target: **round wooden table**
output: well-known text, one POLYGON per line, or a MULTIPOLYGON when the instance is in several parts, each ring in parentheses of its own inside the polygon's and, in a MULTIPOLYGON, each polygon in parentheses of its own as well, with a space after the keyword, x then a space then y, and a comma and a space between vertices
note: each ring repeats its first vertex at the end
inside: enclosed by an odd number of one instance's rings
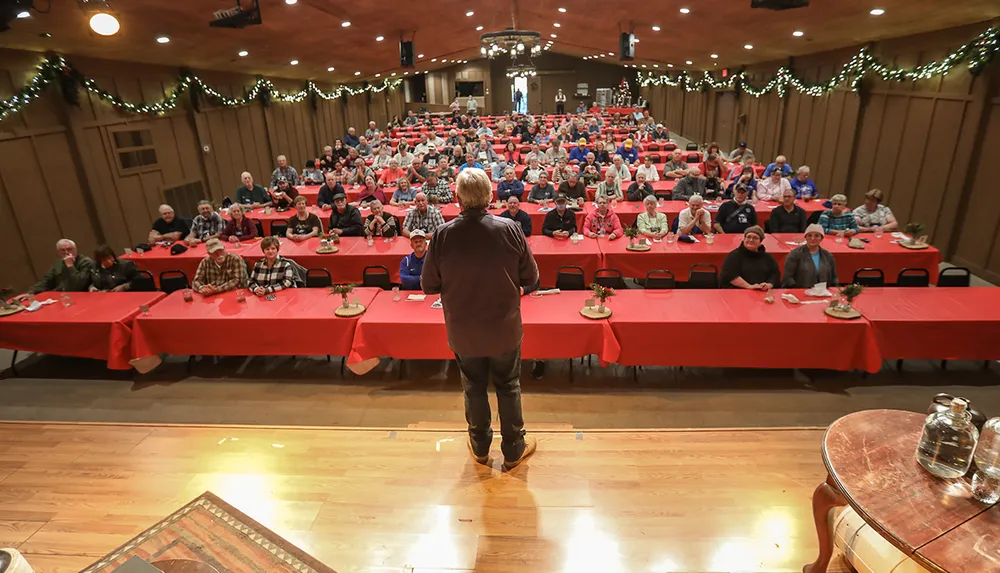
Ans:
POLYGON ((980 503, 972 497, 969 480, 965 478, 948 480, 935 477, 924 470, 916 460, 915 453, 927 415, 895 410, 868 410, 854 413, 841 418, 830 425, 823 439, 822 455, 828 474, 827 481, 817 487, 813 496, 813 508, 820 549, 817 560, 803 568, 803 573, 825 573, 832 555, 833 543, 827 517, 832 508, 849 504, 871 527, 904 553, 930 571, 945 573, 981 573, 1000 570, 1000 506, 980 503))

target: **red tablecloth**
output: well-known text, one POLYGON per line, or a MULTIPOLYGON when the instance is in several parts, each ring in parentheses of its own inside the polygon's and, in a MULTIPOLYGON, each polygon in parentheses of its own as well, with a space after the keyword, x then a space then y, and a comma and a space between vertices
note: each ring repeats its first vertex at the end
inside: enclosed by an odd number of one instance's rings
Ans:
MULTIPOLYGON (((276 300, 268 301, 248 293, 245 303, 236 302, 236 291, 205 297, 195 293, 193 302, 185 302, 181 291, 173 293, 151 309, 149 315, 141 315, 134 323, 133 349, 136 358, 161 354, 190 355, 262 356, 269 355, 329 355, 346 356, 350 350, 358 317, 345 318, 334 316, 334 310, 342 301, 341 296, 329 294, 328 289, 289 289, 275 293, 276 300)), ((368 307, 379 289, 359 288, 349 295, 349 299, 357 298, 368 307)))
MULTIPOLYGON (((152 274, 157 285, 159 285, 159 276, 161 272, 171 270, 183 271, 187 276, 189 281, 193 280, 195 273, 200 262, 206 255, 205 243, 199 243, 193 247, 189 247, 187 251, 178 255, 170 255, 170 247, 154 246, 152 250, 141 255, 136 254, 119 256, 120 259, 131 260, 136 264, 138 269, 148 271, 152 274)), ((240 243, 239 248, 233 243, 226 243, 227 251, 242 256, 260 253, 260 239, 240 243)))
MULTIPOLYGON (((281 238, 281 255, 291 259, 307 269, 315 268, 329 270, 333 283, 361 283, 365 266, 384 265, 390 273, 392 282, 399 283, 399 266, 402 259, 413 252, 409 240, 400 235, 387 241, 383 238, 373 238, 373 244, 370 248, 365 237, 343 237, 338 247, 340 251, 330 254, 319 254, 315 252, 319 246, 320 238, 313 238, 301 243, 281 238)), ((251 266, 264 256, 259 249, 243 254, 251 266)))
MULTIPOLYGON (((440 295, 428 295, 424 301, 407 301, 405 292, 400 301, 394 303, 391 292, 381 291, 358 323, 352 350, 348 362, 354 363, 380 356, 402 359, 452 359, 454 355, 448 346, 443 310, 430 307, 440 295)), ((620 348, 606 320, 592 321, 581 316, 579 310, 591 294, 587 292, 570 292, 534 298, 523 296, 521 300, 524 337, 522 344, 522 358, 530 359, 572 358, 596 353, 603 363, 615 362, 620 348)))
POLYGON ((568 265, 581 266, 585 274, 585 281, 588 285, 592 280, 597 269, 602 268, 602 258, 597 240, 582 238, 577 245, 568 239, 558 239, 537 235, 531 235, 527 240, 539 269, 541 285, 547 288, 555 286, 559 266, 568 265))
MULTIPOLYGON (((319 190, 321 186, 316 185, 310 186, 297 186, 296 188, 300 196, 306 197, 309 206, 313 206, 317 205, 319 190)), ((361 190, 360 186, 353 185, 345 186, 345 192, 349 203, 357 201, 359 195, 361 190)), ((382 189, 387 199, 391 199, 392 195, 396 188, 394 185, 390 187, 383 187, 382 189)), ((381 169, 376 173, 381 174, 381 169)))
MULTIPOLYGON (((643 365, 717 367, 860 369, 876 373, 882 364, 879 350, 867 321, 863 319, 848 321, 831 318, 824 313, 824 304, 793 305, 780 299, 780 291, 774 291, 775 303, 764 303, 764 293, 756 291, 725 289, 709 290, 621 291, 607 303, 614 312, 609 320, 621 347, 618 363, 625 365, 643 365)), ((801 299, 807 298, 799 291, 793 291, 801 299)))
POLYGON ((881 353, 885 359, 963 359, 994 360, 1000 357, 1000 289, 992 287, 970 288, 868 288, 854 300, 854 305, 871 325, 881 353))
MULTIPOLYGON (((903 268, 917 268, 926 269, 930 274, 932 284, 936 281, 941 257, 940 251, 933 246, 922 250, 911 250, 892 242, 896 240, 888 232, 878 239, 871 233, 858 234, 858 236, 869 240, 864 249, 853 249, 848 246, 849 240, 845 238, 839 244, 833 236, 826 236, 821 245, 833 255, 836 261, 839 283, 846 284, 851 282, 855 272, 859 269, 869 267, 880 268, 884 272, 886 284, 895 284, 899 273, 903 268)), ((774 237, 783 243, 787 241, 802 240, 802 236, 793 234, 775 234, 774 237)), ((787 245, 790 250, 795 246, 787 245)))
POLYGON ((139 313, 139 305, 152 305, 166 295, 158 292, 125 292, 119 293, 89 292, 69 293, 72 305, 64 308, 60 298, 63 293, 45 292, 34 296, 38 301, 53 299, 60 302, 45 306, 34 312, 23 311, 0 319, 0 348, 104 360, 111 369, 130 369, 132 330, 133 320, 139 313))
MULTIPOLYGON (((521 201, 520 206, 521 210, 528 214, 532 222, 532 235, 542 235, 542 228, 547 211, 541 211, 538 204, 521 201)), ((456 203, 450 203, 436 205, 445 220, 449 221, 457 217, 461 211, 456 203)), ((409 209, 390 206, 386 208, 386 212, 396 217, 401 228, 409 209)), ((582 229, 585 215, 585 211, 577 211, 576 216, 578 230, 582 229)), ((499 207, 489 211, 495 215, 501 214, 506 208, 499 207)), ((553 204, 550 203, 547 209, 551 210, 553 204)), ((363 215, 367 216, 368 212, 363 210, 363 215)))

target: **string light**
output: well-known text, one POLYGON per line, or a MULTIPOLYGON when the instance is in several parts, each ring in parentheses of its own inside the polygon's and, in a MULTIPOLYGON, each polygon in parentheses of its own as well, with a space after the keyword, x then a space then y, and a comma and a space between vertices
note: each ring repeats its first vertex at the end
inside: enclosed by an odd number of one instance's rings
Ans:
POLYGON ((134 103, 126 101, 100 87, 96 80, 86 77, 60 55, 44 58, 36 67, 35 74, 22 89, 8 99, 0 100, 0 121, 21 112, 27 105, 42 95, 49 86, 65 75, 75 80, 84 88, 112 106, 127 113, 140 115, 161 115, 176 108, 179 97, 195 85, 205 96, 224 106, 231 107, 246 105, 255 101, 262 92, 266 91, 273 100, 290 103, 302 102, 313 93, 325 100, 333 100, 347 95, 354 96, 366 93, 379 93, 387 89, 395 89, 402 83, 401 79, 391 80, 387 78, 383 82, 356 89, 345 85, 337 86, 333 91, 325 92, 310 80, 301 91, 282 93, 267 79, 259 78, 244 97, 230 98, 207 84, 198 76, 189 72, 181 73, 174 88, 161 101, 153 103, 134 103))
POLYGON ((842 67, 838 73, 825 82, 811 83, 794 76, 791 70, 785 67, 779 68, 775 76, 761 88, 754 87, 748 80, 746 73, 741 71, 717 82, 707 70, 699 78, 683 71, 672 77, 666 74, 658 76, 639 74, 639 84, 644 87, 654 86, 683 87, 690 92, 711 89, 731 89, 738 85, 740 90, 758 98, 775 90, 780 97, 784 97, 787 89, 791 87, 800 93, 814 97, 822 97, 848 81, 852 92, 857 92, 865 76, 873 74, 883 80, 896 82, 925 80, 947 74, 960 64, 966 61, 968 70, 976 74, 1000 49, 1000 28, 993 27, 985 31, 968 43, 958 48, 943 59, 908 69, 885 65, 872 55, 867 47, 863 47, 842 67))

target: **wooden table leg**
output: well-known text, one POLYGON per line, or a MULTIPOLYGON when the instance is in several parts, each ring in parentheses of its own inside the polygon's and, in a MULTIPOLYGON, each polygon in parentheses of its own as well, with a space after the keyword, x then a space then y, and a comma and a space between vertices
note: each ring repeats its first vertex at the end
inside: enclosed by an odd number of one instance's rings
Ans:
POLYGON ((833 551, 833 540, 828 521, 828 516, 830 509, 848 504, 842 495, 831 483, 832 479, 828 476, 827 481, 821 484, 815 489, 812 500, 814 518, 819 544, 819 555, 816 561, 803 567, 803 573, 826 573, 833 551))

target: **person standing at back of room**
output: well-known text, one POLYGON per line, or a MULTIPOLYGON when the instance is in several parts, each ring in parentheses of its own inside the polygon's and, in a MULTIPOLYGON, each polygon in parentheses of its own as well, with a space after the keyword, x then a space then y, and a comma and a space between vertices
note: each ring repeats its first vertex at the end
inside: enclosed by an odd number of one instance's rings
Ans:
POLYGON ((519 380, 521 360, 522 325, 520 311, 520 297, 524 288, 533 286, 539 279, 538 267, 517 222, 493 216, 486 211, 492 198, 491 181, 484 170, 469 167, 457 176, 457 195, 462 211, 457 218, 439 227, 432 238, 424 265, 421 283, 426 294, 440 293, 450 348, 454 352, 462 374, 466 416, 472 454, 478 463, 488 464, 492 438, 491 417, 487 388, 491 375, 496 390, 502 437, 503 466, 506 471, 515 468, 535 451, 538 442, 532 437, 525 437, 519 380))

